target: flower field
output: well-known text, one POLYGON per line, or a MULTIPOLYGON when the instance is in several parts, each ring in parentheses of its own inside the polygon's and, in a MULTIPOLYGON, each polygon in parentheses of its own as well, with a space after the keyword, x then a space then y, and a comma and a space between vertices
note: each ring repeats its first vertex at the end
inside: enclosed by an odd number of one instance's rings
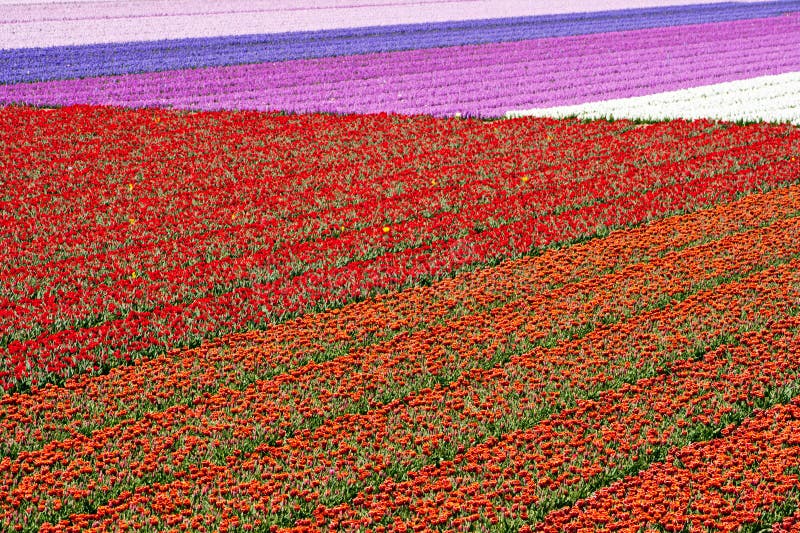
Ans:
POLYGON ((577 117, 582 119, 619 118, 654 120, 685 119, 718 119, 722 120, 784 122, 800 125, 800 104, 796 96, 800 91, 800 75, 796 71, 785 74, 766 76, 629 98, 615 99, 569 106, 507 112, 508 117, 534 116, 555 117, 577 117))
MULTIPOLYGON (((208 110, 241 109, 305 112, 430 114, 436 116, 499 117, 512 110, 527 110, 638 96, 800 71, 800 0, 737 4, 721 9, 713 4, 574 14, 545 15, 460 22, 381 26, 364 30, 307 30, 301 19, 296 24, 306 31, 251 36, 191 38, 10 49, 0 56, 0 103, 25 103, 37 105, 99 104, 132 107, 165 107, 208 110)), ((32 21, 20 28, 19 37, 51 44, 60 41, 41 37, 42 26, 30 15, 32 21)), ((118 30, 132 31, 143 23, 136 17, 118 30)))
POLYGON ((697 3, 687 1, 517 2, 502 0, 353 0, 200 2, 0 0, 0 531, 376 531, 800 531, 800 127, 797 98, 800 1, 697 3))
POLYGON ((551 120, 489 123, 388 117, 290 117, 233 114, 195 115, 72 108, 47 112, 11 107, 0 116, 10 134, 4 140, 20 178, 6 183, 4 211, 13 214, 4 224, 7 243, 2 272, 12 280, 2 295, 2 382, 4 388, 38 385, 84 371, 101 369, 177 346, 192 346, 207 338, 390 288, 430 280, 471 265, 492 263, 537 249, 733 198, 761 187, 791 184, 797 177, 800 132, 787 126, 721 126, 708 122, 671 122, 638 128, 629 123, 600 122, 592 125, 551 120), (80 125, 71 139, 64 124, 80 125), (302 134, 311 128, 323 132, 320 137, 302 134), (266 136, 276 139, 272 144, 258 143, 266 136), (352 164, 355 156, 370 162, 352 164))

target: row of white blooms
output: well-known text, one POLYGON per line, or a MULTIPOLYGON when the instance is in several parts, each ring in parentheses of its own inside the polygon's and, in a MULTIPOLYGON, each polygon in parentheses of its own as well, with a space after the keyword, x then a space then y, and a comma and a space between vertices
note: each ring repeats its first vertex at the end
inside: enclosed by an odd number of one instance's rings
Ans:
POLYGON ((800 71, 778 75, 757 77, 749 79, 635 97, 617 99, 566 106, 525 110, 513 110, 506 113, 507 118, 526 116, 552 117, 556 118, 573 117, 584 119, 594 119, 598 118, 615 119, 664 120, 676 118, 693 119, 704 118, 729 121, 750 121, 787 122, 800 125, 800 71))

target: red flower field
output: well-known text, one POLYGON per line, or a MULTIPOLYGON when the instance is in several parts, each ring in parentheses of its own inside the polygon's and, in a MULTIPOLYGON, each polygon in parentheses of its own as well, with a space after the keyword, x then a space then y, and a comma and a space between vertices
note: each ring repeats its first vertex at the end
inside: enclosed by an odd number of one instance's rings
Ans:
POLYGON ((654 123, 536 119, 485 121, 390 115, 345 116, 118 109, 86 106, 46 110, 15 106, 0 109, 0 229, 4 246, 0 303, 0 530, 383 531, 578 531, 596 527, 630 531, 800 531, 800 129, 787 125, 681 121, 654 123))

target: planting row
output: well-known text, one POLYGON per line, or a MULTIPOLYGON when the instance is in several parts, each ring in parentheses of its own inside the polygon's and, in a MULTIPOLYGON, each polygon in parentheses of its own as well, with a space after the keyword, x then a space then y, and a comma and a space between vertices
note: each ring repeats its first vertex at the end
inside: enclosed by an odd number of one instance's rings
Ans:
MULTIPOLYGON (((649 18, 653 11, 665 11, 678 18, 686 8, 662 7, 698 3, 693 0, 616 0, 599 4, 585 0, 571 0, 557 4, 533 4, 499 0, 490 4, 465 0, 446 1, 432 0, 316 2, 312 5, 294 0, 277 2, 234 2, 212 7, 202 1, 184 0, 167 5, 153 0, 140 1, 135 4, 82 1, 62 5, 46 2, 41 5, 3 0, 4 7, 0 20, 6 30, 0 37, 0 49, 84 45, 94 43, 125 43, 139 41, 207 37, 236 34, 245 35, 344 29, 372 26, 372 31, 380 31, 381 26, 475 20, 478 24, 501 13, 506 17, 537 17, 539 24, 550 22, 554 14, 580 13, 576 22, 589 17, 586 12, 612 9, 629 18, 649 18)), ((769 1, 766 6, 742 6, 736 3, 706 0, 707 4, 725 4, 723 9, 713 5, 691 6, 691 21, 715 16, 714 10, 737 16, 770 16, 797 8, 796 0, 769 1)), ((600 16, 614 16, 613 12, 605 11, 600 16)))
MULTIPOLYGON (((423 242, 415 215, 423 208, 432 211, 425 221, 427 233, 448 238, 447 226, 456 226, 459 235, 471 221, 494 219, 497 225, 526 215, 540 217, 555 210, 590 203, 605 188, 615 196, 626 184, 618 177, 612 185, 606 178, 584 179, 584 165, 548 169, 549 173, 557 172, 555 184, 547 185, 535 174, 526 176, 538 190, 534 193, 518 191, 519 198, 509 198, 507 189, 521 183, 517 175, 500 176, 499 189, 492 189, 488 179, 460 187, 441 190, 446 196, 450 215, 434 211, 444 203, 441 197, 429 202, 417 199, 419 193, 431 195, 431 189, 399 195, 398 202, 386 199, 380 205, 384 212, 380 219, 374 220, 358 233, 330 232, 332 215, 366 221, 379 210, 374 202, 365 202, 352 214, 341 208, 313 214, 317 223, 309 235, 308 218, 294 219, 289 225, 273 224, 270 229, 262 225, 257 229, 276 231, 286 234, 283 241, 273 239, 266 241, 237 232, 234 243, 219 238, 214 244, 231 254, 226 258, 217 255, 214 261, 189 268, 170 270, 162 259, 157 268, 141 269, 142 237, 136 238, 140 273, 145 271, 148 279, 135 283, 136 287, 146 293, 150 307, 174 303, 190 296, 205 295, 210 285, 217 287, 229 281, 247 277, 241 282, 250 286, 266 278, 275 279, 334 264, 343 255, 360 251, 364 255, 370 255, 369 229, 381 233, 381 247, 395 250, 418 245, 423 242), (244 241, 253 252, 242 256, 235 247, 244 241), (321 233, 325 242, 315 246, 307 241, 321 233), (392 212, 390 231, 385 232, 381 223, 392 212), (577 185, 588 192, 574 191, 564 194, 565 188, 577 185), (319 226, 326 223, 329 227, 321 230, 319 226)), ((85 317, 97 311, 97 301, 110 308, 116 307, 123 316, 137 305, 140 310, 143 303, 130 292, 128 280, 131 269, 106 269, 92 277, 81 276, 81 284, 68 291, 65 284, 50 281, 49 293, 37 298, 3 300, 1 308, 16 310, 13 321, 0 321, 0 330, 12 335, 18 323, 26 323, 31 330, 50 324, 70 326, 69 317, 85 317), (53 302, 49 297, 57 292, 59 301, 53 302)), ((697 157, 710 148, 719 148, 712 137, 737 142, 728 132, 719 130, 709 139, 698 136, 696 150, 684 150, 676 164, 659 165, 660 172, 699 174, 719 169, 720 162, 735 161, 736 151, 758 147, 760 158, 769 158, 771 148, 754 138, 733 152, 713 152, 708 156, 697 157), (682 160, 693 156, 695 160, 689 165, 682 160)), ((41 268, 19 267, 12 272, 26 276, 17 280, 17 286, 37 286, 55 267, 64 274, 66 265, 60 260, 57 265, 47 262, 41 268)), ((651 148, 629 154, 629 162, 653 162, 654 154, 651 148)), ((86 262, 82 258, 75 263, 75 277, 86 272, 86 262)), ((591 158, 585 164, 594 164, 597 170, 606 166, 607 159, 591 158)), ((125 228, 120 232, 119 241, 135 236, 135 232, 125 228)), ((109 254, 102 254, 98 262, 108 265, 109 254)), ((160 257, 168 251, 159 247, 153 251, 160 257)), ((483 171, 491 171, 491 162, 487 161, 483 171)))
POLYGON ((793 187, 746 197, 730 205, 672 218, 642 229, 611 233, 607 238, 548 252, 541 256, 511 261, 489 270, 475 270, 437 283, 431 287, 419 287, 315 315, 309 315, 271 327, 265 331, 226 337, 195 350, 171 353, 130 367, 113 370, 106 376, 72 378, 66 388, 48 387, 29 395, 11 395, 3 400, 3 418, 9 422, 3 429, 4 454, 36 446, 37 441, 50 439, 55 433, 86 432, 134 413, 165 405, 179 390, 182 395, 219 390, 222 386, 235 387, 246 376, 266 376, 291 371, 309 362, 344 354, 355 348, 391 341, 401 330, 411 332, 428 328, 433 324, 516 302, 528 292, 539 296, 563 284, 572 284, 586 278, 616 271, 638 261, 647 261, 684 247, 713 240, 794 216, 798 188, 793 187), (42 427, 43 420, 58 422, 57 426, 42 427), (34 430, 41 438, 32 438, 34 430))
MULTIPOLYGON (((334 172, 330 183, 350 183, 351 194, 331 192, 332 206, 315 204, 315 189, 326 190, 320 175, 256 180, 232 187, 229 178, 205 190, 194 183, 211 178, 203 162, 191 155, 192 169, 163 176, 175 147, 156 159, 146 152, 115 162, 97 157, 91 165, 104 171, 113 185, 99 190, 79 185, 88 172, 78 172, 72 202, 87 207, 66 212, 57 202, 53 216, 47 214, 55 194, 28 195, 31 185, 66 188, 62 174, 48 170, 52 146, 44 132, 37 143, 14 137, 12 153, 26 153, 28 163, 20 169, 37 181, 11 180, 14 206, 27 196, 28 212, 19 225, 10 217, 13 240, 3 267, 15 281, 0 298, 4 388, 36 385, 84 371, 91 372, 233 331, 263 325, 296 313, 443 276, 460 269, 523 254, 542 247, 730 199, 753 190, 795 182, 799 163, 791 159, 800 140, 795 130, 784 126, 733 127, 683 123, 630 129, 620 124, 587 125, 587 137, 570 139, 580 124, 530 120, 528 133, 513 122, 493 124, 466 123, 465 131, 452 131, 449 145, 441 139, 433 152, 440 168, 426 169, 410 164, 385 176, 382 163, 349 172, 334 172), (177 182, 197 191, 176 220, 167 218, 176 208, 175 198, 158 198, 160 191, 177 182), (265 211, 257 199, 273 186, 290 200, 274 212, 265 211), (502 153, 514 143, 534 145, 514 162, 502 153), (205 210, 191 201, 212 203, 220 190, 227 199, 221 210, 205 210), (127 181, 130 166, 140 171, 143 158, 147 175, 134 184, 127 181), (470 148, 457 157, 449 146, 460 141, 470 148), (470 164, 447 165, 448 160, 461 157, 470 164), (131 193, 141 187, 146 195, 140 199, 131 193), (250 220, 243 226, 234 220, 238 215, 250 220), (557 157, 543 165, 536 157, 557 157), (433 201, 413 201, 422 194, 433 201), (295 206, 303 215, 291 217, 295 206), (178 222, 188 233, 173 228, 178 222)), ((244 147, 241 132, 233 134, 229 150, 218 130, 213 132, 220 153, 232 153, 258 167, 262 151, 244 147)), ((433 121, 384 117, 373 117, 372 125, 394 124, 393 134, 407 139, 433 121)), ((349 119, 327 118, 332 127, 349 127, 349 119)), ((129 112, 101 114, 103 122, 129 112)), ((65 146, 61 166, 73 159, 65 146)), ((279 117, 266 117, 255 132, 279 117)), ((178 117, 191 126, 195 115, 178 117)), ((106 139, 115 132, 97 128, 106 139)), ((126 155, 119 148, 106 157, 126 155)), ((219 164, 212 151, 208 164, 219 164)))
MULTIPOLYGON (((648 472, 666 457, 690 458, 691 442, 706 440, 732 424, 752 419, 729 433, 752 431, 763 417, 758 408, 793 414, 788 404, 797 393, 800 368, 794 355, 800 347, 800 248, 794 236, 800 231, 800 189, 795 186, 606 237, 399 294, 283 324, 256 336, 246 336, 95 377, 3 399, 5 458, 0 464, 0 515, 6 528, 75 530, 92 526, 108 529, 123 521, 135 528, 229 529, 233 527, 314 526, 324 529, 440 527, 473 529, 553 524, 587 507, 581 501, 616 480, 647 491, 648 472), (397 308, 399 313, 384 320, 383 311, 397 308), (420 312, 433 307, 430 323, 420 312)), ((749 514, 734 514, 739 525, 755 522, 781 496, 797 491, 800 478, 787 469, 798 467, 792 417, 766 417, 764 445, 744 456, 767 481, 739 497, 749 514)), ((701 506, 696 497, 695 514, 710 527, 723 527, 717 507, 701 506)), ((649 522, 673 526, 666 514, 653 514, 649 522)), ((736 463, 713 462, 713 468, 743 468, 738 456, 736 463)), ((703 494, 714 488, 706 481, 694 489, 703 494)))
MULTIPOLYGON (((158 36, 159 40, 31 48, 31 41, 24 43, 23 48, 0 50, 0 84, 6 84, 184 69, 362 54, 515 41, 748 19, 773 17, 800 9, 800 1, 732 4, 721 9, 719 5, 708 4, 608 11, 588 13, 414 24, 378 26, 332 30, 168 40, 168 35, 158 36)), ((117 13, 121 7, 106 4, 92 5, 92 12, 83 12, 83 5, 49 6, 45 20, 98 20, 106 10, 126 21, 126 26, 136 26, 146 19, 141 12, 117 13), (55 13, 65 10, 61 17, 55 13)), ((5 24, 36 21, 35 13, 21 12, 15 16, 16 7, 4 11, 5 24)), ((177 5, 165 9, 179 9, 182 16, 206 17, 215 14, 177 5)), ((164 15, 164 7, 159 7, 159 15, 164 15)), ((225 10, 235 11, 230 5, 225 10)))
POLYGON ((731 121, 748 121, 787 122, 800 125, 800 108, 797 104, 796 96, 800 91, 800 73, 793 72, 774 76, 767 76, 651 95, 568 106, 508 112, 507 117, 535 116, 576 117, 583 119, 612 118, 641 119, 645 120, 692 119, 704 118, 731 121))
MULTIPOLYGON (((750 415, 754 409, 794 399, 800 371, 792 353, 800 347, 797 316, 774 322, 778 332, 768 328, 729 338, 733 344, 709 350, 705 345, 694 358, 664 362, 645 359, 644 364, 664 365, 655 373, 640 370, 616 379, 613 373, 603 377, 618 388, 606 389, 580 382, 581 374, 571 383, 591 395, 553 399, 562 410, 548 416, 545 405, 517 407, 526 413, 512 422, 498 417, 495 405, 516 389, 512 405, 541 395, 521 392, 526 380, 520 379, 492 394, 490 381, 475 409, 484 409, 484 423, 501 422, 504 432, 495 430, 484 442, 471 448, 456 449, 454 454, 407 473, 408 481, 382 482, 377 490, 367 488, 350 502, 314 509, 317 523, 348 527, 394 522, 410 513, 414 518, 403 520, 410 529, 424 524, 489 530, 501 523, 506 527, 557 523, 565 505, 573 506, 586 518, 582 526, 619 523, 624 516, 631 517, 630 526, 660 525, 674 528, 674 510, 681 509, 697 523, 717 531, 758 521, 760 511, 766 514, 783 491, 800 489, 800 476, 783 468, 800 467, 796 438, 786 453, 784 465, 765 464, 758 475, 765 477, 753 502, 742 486, 728 488, 729 501, 715 509, 679 482, 645 498, 652 485, 619 505, 618 517, 601 519, 599 514, 615 508, 612 497, 602 502, 603 486, 642 470, 675 450, 708 437, 750 415), (676 501, 671 509, 661 511, 655 504, 663 500, 676 501), (594 503, 599 499, 601 503, 590 507, 599 513, 585 512, 584 499, 594 503), (742 513, 737 506, 753 506, 742 513), (696 499, 692 508, 684 502, 696 499)), ((630 494, 642 481, 634 477, 619 494, 630 494)), ((660 358, 659 348, 643 356, 660 358)), ((712 485, 691 487, 698 492, 711 489, 712 485)), ((670 336, 659 330, 659 336, 669 343, 670 336)), ((231 493, 230 504, 242 500, 231 493)), ((564 522, 553 530, 570 529, 564 522)), ((780 439, 772 442, 781 450, 780 439)))
MULTIPOLYGON (((754 528, 773 525, 772 531, 798 531, 798 513, 785 518, 781 515, 797 508, 800 500, 800 403, 795 397, 791 404, 756 410, 741 426, 724 428, 720 438, 671 451, 661 463, 654 465, 639 475, 622 481, 599 491, 589 499, 578 502, 574 507, 549 517, 541 530, 546 531, 574 530, 600 524, 636 528, 659 523, 667 530, 704 529, 723 531, 738 530, 742 525, 754 528)), ((795 350, 800 346, 796 344, 788 347, 795 350)))
MULTIPOLYGON (((107 376, 80 376, 70 379, 65 388, 49 386, 30 394, 14 394, 3 399, 2 417, 8 421, 2 433, 6 454, 32 448, 58 434, 91 431, 125 417, 169 404, 175 396, 215 392, 221 387, 236 388, 251 375, 263 377, 291 372, 312 361, 320 362, 356 350, 372 351, 381 343, 384 354, 397 349, 398 343, 409 341, 397 335, 406 330, 416 343, 423 335, 434 336, 454 327, 466 317, 504 307, 513 314, 548 301, 570 300, 578 292, 594 286, 581 281, 608 274, 611 280, 620 280, 619 271, 639 263, 665 262, 661 258, 686 248, 725 239, 734 243, 738 233, 752 231, 779 220, 792 221, 797 214, 798 186, 766 193, 750 195, 729 205, 719 205, 710 210, 674 217, 639 229, 612 233, 606 238, 558 250, 548 250, 541 256, 508 261, 492 269, 471 271, 426 287, 419 287, 278 324, 266 330, 225 337, 194 350, 179 351, 111 371, 107 376)), ((553 324, 573 320, 571 312, 553 324)), ((728 254, 726 246, 716 246, 719 253, 728 254)))
POLYGON ((113 112, 107 116, 68 110, 54 114, 22 115, 6 138, 14 171, 9 178, 3 206, 8 222, 1 231, 13 240, 7 252, 10 261, 27 268, 56 260, 125 248, 129 236, 140 246, 161 241, 166 232, 174 239, 226 229, 215 237, 232 239, 228 230, 248 233, 246 240, 282 240, 280 232, 271 231, 275 224, 306 226, 301 231, 311 238, 382 223, 395 223, 408 217, 406 207, 412 200, 427 217, 464 200, 486 203, 499 195, 520 194, 538 184, 546 186, 589 177, 570 170, 570 164, 625 170, 615 160, 621 151, 637 150, 628 163, 646 167, 654 157, 666 159, 689 137, 697 145, 688 154, 706 155, 718 148, 738 148, 786 134, 789 130, 750 128, 729 130, 723 126, 679 122, 638 131, 628 123, 584 125, 573 122, 535 121, 491 127, 472 122, 394 120, 383 117, 314 120, 310 118, 288 119, 247 116, 247 133, 234 132, 236 114, 226 115, 223 125, 214 120, 180 117, 161 112, 154 118, 113 112), (88 123, 97 129, 97 140, 81 142, 83 134, 66 135, 58 119, 88 123), (302 127, 328 127, 331 131, 316 138, 301 138, 302 127), (154 140, 141 146, 136 135, 111 122, 120 121, 154 140), (321 143, 327 143, 299 165, 293 157, 321 143), (191 140, 207 154, 201 159, 184 147, 191 140), (112 151, 104 149, 99 136, 119 142, 112 151), (188 125, 209 129, 201 135, 186 133, 188 125), (370 134, 354 136, 351 132, 358 127, 374 128, 370 134), (47 163, 53 150, 66 155, 61 161, 47 163), (162 117, 173 122, 166 131, 158 126, 162 117), (336 134, 352 136, 353 141, 334 141, 336 134), (55 179, 62 179, 60 194, 54 194, 55 179), (41 141, 29 141, 34 130, 42 136, 41 141), (112 165, 117 159, 127 162, 122 168, 112 165), (265 143, 258 136, 282 139, 265 143), (350 162, 358 153, 366 159, 350 162), (515 151, 515 143, 526 143, 515 151))
POLYGON ((643 95, 759 76, 778 74, 800 70, 798 15, 790 12, 785 16, 598 34, 339 57, 184 70, 0 86, 0 103, 25 103, 37 105, 104 104, 137 107, 168 106, 189 109, 248 109, 302 112, 325 111, 344 113, 386 112, 423 113, 440 116, 465 115, 499 117, 511 109, 540 108, 643 95))

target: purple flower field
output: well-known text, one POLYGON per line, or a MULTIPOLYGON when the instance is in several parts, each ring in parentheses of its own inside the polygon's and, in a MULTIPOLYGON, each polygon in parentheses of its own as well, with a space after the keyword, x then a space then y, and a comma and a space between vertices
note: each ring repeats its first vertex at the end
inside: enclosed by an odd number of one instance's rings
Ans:
POLYGON ((792 13, 785 16, 587 35, 280 62, 0 86, 0 102, 22 102, 37 105, 103 104, 132 107, 167 107, 204 110, 232 109, 277 110, 300 112, 375 113, 385 112, 496 117, 511 109, 545 107, 627 97, 800 70, 800 14, 792 13))

